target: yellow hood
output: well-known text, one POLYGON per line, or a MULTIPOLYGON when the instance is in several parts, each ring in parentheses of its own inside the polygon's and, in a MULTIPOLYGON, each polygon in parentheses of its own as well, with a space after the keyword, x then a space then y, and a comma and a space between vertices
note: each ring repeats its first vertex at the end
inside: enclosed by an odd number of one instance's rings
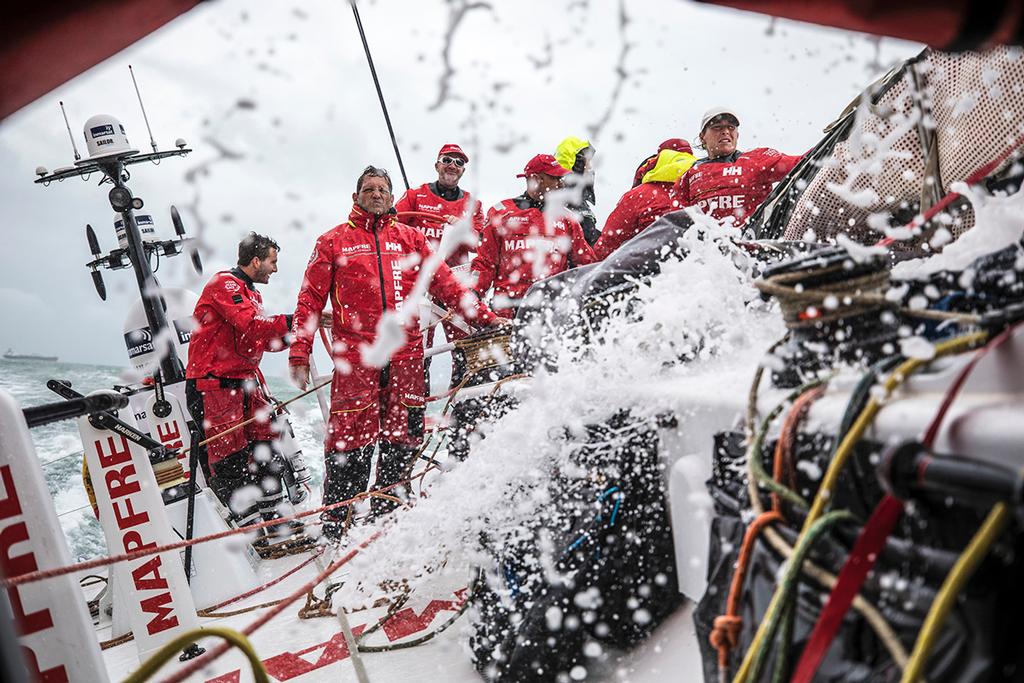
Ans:
POLYGON ((573 136, 569 136, 560 142, 557 147, 554 155, 558 163, 567 170, 572 170, 577 156, 580 151, 590 146, 590 142, 573 136))
POLYGON ((660 152, 655 166, 643 176, 642 183, 655 182, 676 182, 692 165, 697 160, 693 154, 667 149, 660 152))

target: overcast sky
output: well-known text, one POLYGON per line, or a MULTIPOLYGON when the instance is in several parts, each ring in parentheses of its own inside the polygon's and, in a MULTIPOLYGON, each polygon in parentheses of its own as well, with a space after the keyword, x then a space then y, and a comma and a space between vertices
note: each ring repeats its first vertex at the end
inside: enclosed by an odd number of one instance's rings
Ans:
MULTIPOLYGON (((348 3, 338 0, 262 3, 221 0, 208 2, 0 123, 0 222, 7 254, 0 276, 0 348, 61 355, 61 360, 126 365, 122 321, 137 292, 130 271, 105 272, 108 302, 100 302, 83 265, 89 258, 83 225, 93 224, 105 251, 117 246, 105 187, 75 179, 44 187, 32 184, 34 168, 71 165, 72 153, 57 102, 64 100, 79 149, 84 151, 82 124, 91 114, 112 114, 122 121, 135 148, 149 151, 148 138, 126 65, 133 64, 157 142, 164 149, 183 136, 196 151, 187 158, 131 167, 133 192, 144 199, 162 237, 173 236, 167 207, 177 204, 190 231, 201 231, 208 274, 231 265, 239 237, 250 229, 273 235, 281 244, 280 272, 262 289, 268 312, 291 312, 315 236, 347 218, 355 177, 368 162, 387 167, 399 187, 401 180, 348 3)), ((589 138, 596 148, 598 215, 602 220, 629 185, 635 165, 667 137, 694 138, 702 111, 719 103, 736 108, 741 118, 740 148, 770 146, 793 154, 809 148, 848 102, 890 65, 918 53, 919 46, 679 1, 629 0, 623 25, 618 2, 524 0, 468 10, 451 32, 452 19, 464 2, 380 0, 359 5, 412 185, 431 180, 436 151, 445 142, 459 142, 472 158, 462 184, 489 205, 523 191, 516 174, 532 154, 551 151, 566 134, 589 138)), ((201 290, 203 283, 180 258, 163 262, 157 275, 163 285, 201 290)), ((283 373, 283 356, 264 361, 273 373, 283 373)))

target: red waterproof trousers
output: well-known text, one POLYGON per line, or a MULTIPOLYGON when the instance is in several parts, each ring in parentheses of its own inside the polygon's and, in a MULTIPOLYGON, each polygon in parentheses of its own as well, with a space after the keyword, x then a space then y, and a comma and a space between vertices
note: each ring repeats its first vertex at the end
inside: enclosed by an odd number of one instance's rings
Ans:
POLYGON ((225 457, 244 449, 250 444, 257 441, 275 441, 278 435, 273 428, 272 406, 265 396, 255 378, 247 380, 210 378, 192 380, 202 398, 203 432, 208 442, 205 447, 209 466, 215 470, 216 464, 225 457), (243 427, 222 436, 223 432, 253 417, 257 418, 243 427))
POLYGON ((331 411, 325 448, 327 454, 352 450, 380 441, 409 446, 418 446, 423 439, 425 405, 422 356, 392 361, 383 368, 374 368, 354 364, 347 374, 342 370, 335 372, 331 392, 331 411))

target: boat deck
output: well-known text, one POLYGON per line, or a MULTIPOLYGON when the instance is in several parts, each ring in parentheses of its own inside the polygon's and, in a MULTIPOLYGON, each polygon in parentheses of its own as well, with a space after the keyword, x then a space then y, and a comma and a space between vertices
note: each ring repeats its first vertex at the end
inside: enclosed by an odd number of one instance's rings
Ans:
MULTIPOLYGON (((305 602, 302 598, 258 630, 249 638, 273 681, 358 681, 355 670, 336 617, 301 619, 297 613, 305 602)), ((685 603, 643 643, 629 653, 616 653, 589 671, 586 680, 646 683, 676 678, 699 680, 701 661, 691 616, 693 603, 685 603)), ((471 618, 464 614, 449 628, 430 641, 414 647, 360 655, 371 683, 403 683, 432 680, 464 683, 483 681, 472 665, 466 642, 471 618)), ((366 637, 365 645, 398 644, 416 639, 440 627, 457 611, 461 598, 459 577, 439 575, 430 595, 413 593, 407 603, 382 628, 366 637)), ((253 680, 249 664, 240 650, 232 649, 207 667, 185 680, 209 683, 240 683, 253 680)), ((285 597, 317 576, 316 563, 311 563, 266 591, 224 608, 222 612, 231 612, 285 597)), ((103 652, 112 682, 122 680, 140 665, 135 643, 127 642, 103 652)), ((259 576, 267 582, 307 560, 309 553, 263 562, 259 576)), ((202 619, 202 625, 243 630, 269 607, 237 615, 202 619)), ((349 624, 357 635, 379 621, 388 611, 387 606, 350 613, 349 624)), ((152 680, 163 680, 186 666, 175 659, 166 664, 152 680)), ((101 641, 110 638, 109 622, 96 632, 101 641)), ((208 650, 218 642, 212 638, 201 642, 208 650)), ((347 575, 344 567, 333 580, 344 580, 347 575)))

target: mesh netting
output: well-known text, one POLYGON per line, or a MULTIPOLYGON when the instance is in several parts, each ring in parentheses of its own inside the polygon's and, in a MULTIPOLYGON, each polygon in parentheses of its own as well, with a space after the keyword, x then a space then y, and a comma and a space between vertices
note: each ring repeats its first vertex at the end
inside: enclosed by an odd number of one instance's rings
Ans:
MULTIPOLYGON (((1003 47, 980 53, 945 53, 926 51, 921 59, 904 70, 901 80, 880 97, 876 104, 864 103, 858 108, 850 135, 836 145, 797 201, 785 228, 784 239, 828 240, 843 232, 860 242, 873 242, 895 212, 897 224, 905 222, 924 206, 947 193, 952 182, 961 181, 1007 150, 1024 131, 1024 58, 1020 49, 1003 47), (930 187, 926 150, 936 148, 939 187, 930 187)), ((954 239, 974 225, 969 205, 946 225, 954 239)), ((906 249, 928 248, 919 240, 903 244, 906 249)))

